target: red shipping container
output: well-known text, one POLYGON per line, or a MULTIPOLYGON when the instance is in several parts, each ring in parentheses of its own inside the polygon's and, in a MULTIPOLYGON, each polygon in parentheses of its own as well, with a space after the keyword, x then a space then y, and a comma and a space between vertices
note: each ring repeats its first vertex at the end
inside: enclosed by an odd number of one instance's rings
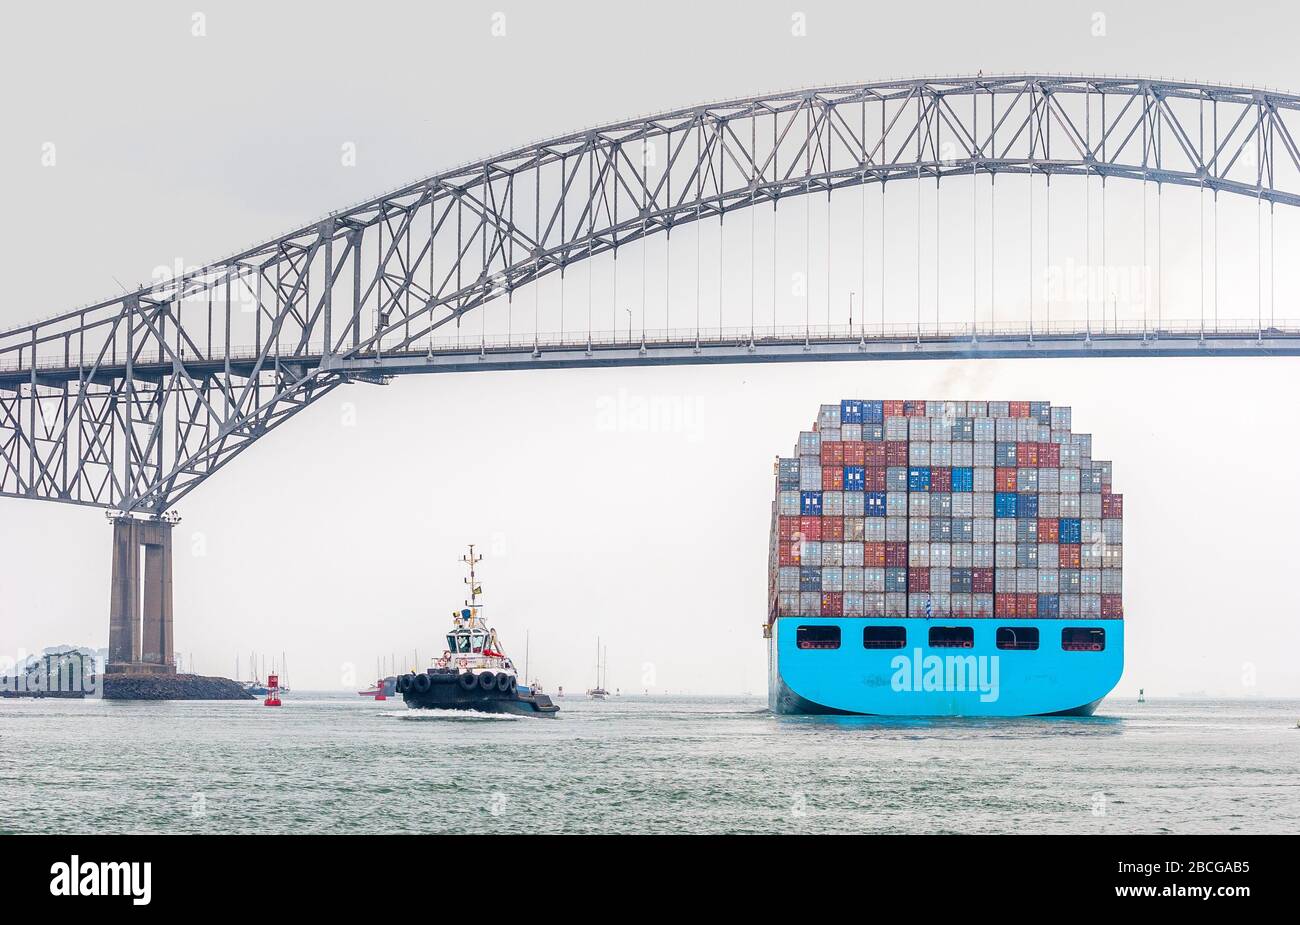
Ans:
POLYGON ((1023 618, 1032 618, 1037 616, 1037 594, 1033 593, 1021 593, 1016 595, 1016 616, 1023 618))
POLYGON ((1030 415, 1030 402, 1025 402, 1013 401, 1009 403, 1009 416, 1012 418, 1028 418, 1030 415))
POLYGON ((1059 542, 1059 520, 1055 518, 1040 518, 1038 521, 1037 534, 1037 541, 1040 543, 1055 543, 1059 542))
POLYGON ((843 592, 822 592, 821 616, 843 616, 843 592))
POLYGON ((886 551, 886 542, 868 542, 864 544, 864 567, 877 568, 883 568, 887 566, 886 551))
POLYGON ((926 402, 918 400, 908 400, 903 402, 903 415, 910 417, 926 417, 926 402))
POLYGON ((1017 601, 1018 595, 1011 593, 999 593, 994 595, 994 606, 995 616, 1000 617, 1015 617, 1017 614, 1017 601))
POLYGON ((906 568, 908 563, 908 542, 886 542, 885 547, 886 567, 895 568, 906 568))
POLYGON ((894 416, 902 416, 904 413, 904 402, 900 400, 885 400, 882 402, 883 408, 883 414, 885 417, 894 416))
POLYGON ((779 543, 779 564, 782 566, 792 566, 799 565, 801 561, 802 542, 786 540, 779 543))
POLYGON ((1037 467, 1040 465, 1039 460, 1039 444, 1031 442, 1016 443, 1016 458, 1017 466, 1022 467, 1037 467))
POLYGON ((804 539, 817 541, 821 539, 822 531, 822 518, 818 516, 804 516, 800 518, 800 533, 804 539))
POLYGON ((909 593, 926 592, 930 591, 930 569, 927 567, 916 567, 908 569, 907 582, 909 593))
POLYGON ((1123 515, 1123 495, 1119 494, 1102 494, 1102 514, 1103 518, 1121 518, 1123 515))
POLYGON ((781 515, 778 519, 778 532, 779 539, 787 541, 793 539, 800 530, 800 525, 801 517, 792 515, 781 515))
POLYGON ((868 492, 882 492, 886 490, 886 467, 883 465, 877 465, 867 466, 865 471, 864 486, 864 490, 868 492))
POLYGON ((1101 616, 1108 618, 1123 618, 1122 595, 1118 594, 1101 594, 1101 616))
POLYGON ((842 517, 836 516, 823 516, 821 520, 822 535, 821 540, 829 542, 838 542, 843 540, 843 530, 844 522, 842 517))
POLYGON ((987 594, 994 592, 994 569, 986 567, 972 568, 972 593, 987 594))
POLYGON ((823 491, 843 491, 843 466, 835 466, 827 465, 822 467, 822 480, 821 487, 823 491))
POLYGON ((821 465, 825 466, 840 466, 844 465, 844 444, 840 441, 822 441, 820 448, 821 465))
POLYGON ((908 441, 888 441, 885 443, 886 451, 886 466, 908 466, 908 441))
POLYGON ((864 465, 869 466, 887 466, 886 444, 883 442, 869 442, 864 445, 864 465))
POLYGON ((1044 468, 1059 468, 1060 464, 1060 448, 1058 444, 1052 443, 1044 443, 1039 445, 1039 451, 1038 456, 1039 460, 1038 465, 1044 468))
POLYGON ((1058 548, 1058 567, 1065 569, 1076 569, 1081 568, 1081 548, 1079 544, 1061 544, 1058 548))
POLYGON ((949 492, 952 490, 951 467, 930 467, 930 492, 949 492))
POLYGON ((997 467, 995 470, 995 491, 1000 492, 1013 492, 1017 491, 1017 471, 1015 467, 997 467))
POLYGON ((844 466, 861 466, 865 465, 865 443, 861 441, 846 441, 843 445, 844 466))

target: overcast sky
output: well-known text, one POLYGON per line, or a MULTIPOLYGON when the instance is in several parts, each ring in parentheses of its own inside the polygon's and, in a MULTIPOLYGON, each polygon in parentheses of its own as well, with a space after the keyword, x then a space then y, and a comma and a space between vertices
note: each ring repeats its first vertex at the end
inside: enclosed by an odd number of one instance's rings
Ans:
MULTIPOLYGON (((296 687, 340 688, 371 680, 379 654, 432 653, 462 592, 458 559, 469 540, 484 544, 488 615, 517 659, 531 631, 533 670, 550 688, 590 686, 597 634, 609 645, 610 685, 630 689, 761 692, 771 457, 788 451, 821 402, 851 397, 1044 399, 1073 406, 1075 430, 1094 433, 1094 456, 1115 461, 1115 489, 1125 494, 1127 669, 1119 692, 1299 695, 1300 589, 1292 562, 1300 504, 1297 360, 1283 359, 853 364, 463 374, 342 388, 258 445, 182 502, 176 553, 176 646, 204 673, 231 674, 237 652, 286 653, 296 687)), ((484 4, 196 3, 205 35, 193 36, 196 10, 172 4, 31 4, 9 12, 0 43, 1 176, 10 218, 0 229, 7 291, 0 326, 9 327, 114 293, 175 262, 198 265, 419 176, 576 128, 702 102, 787 88, 898 76, 1032 71, 1163 76, 1300 89, 1292 45, 1300 17, 1291 5, 1195 3, 928 4, 919 30, 916 8, 818 3, 484 4), (341 167, 340 146, 356 144, 356 166, 341 167), (791 36, 793 14, 806 15, 807 36, 791 36), (492 37, 493 13, 505 13, 506 36, 492 37), (56 167, 40 166, 46 143, 57 147, 56 167)), ((0 653, 64 643, 107 645, 110 528, 96 510, 0 498, 0 653)), ((1254 317, 1254 230, 1227 224, 1223 297, 1228 312, 1254 317)), ((1166 299, 1187 306, 1198 297, 1187 244, 1173 232, 1166 299)), ((1278 317, 1296 317, 1294 288, 1279 287, 1278 317)), ((744 255, 727 265, 728 279, 749 272, 744 255)))

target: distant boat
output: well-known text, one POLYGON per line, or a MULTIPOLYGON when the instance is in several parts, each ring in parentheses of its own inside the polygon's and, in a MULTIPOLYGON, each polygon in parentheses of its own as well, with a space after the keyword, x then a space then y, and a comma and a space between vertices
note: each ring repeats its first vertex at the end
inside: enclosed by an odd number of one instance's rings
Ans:
POLYGON ((607 646, 605 650, 604 666, 602 663, 602 650, 599 637, 597 638, 596 685, 586 692, 590 700, 604 701, 610 694, 604 685, 607 666, 607 646))

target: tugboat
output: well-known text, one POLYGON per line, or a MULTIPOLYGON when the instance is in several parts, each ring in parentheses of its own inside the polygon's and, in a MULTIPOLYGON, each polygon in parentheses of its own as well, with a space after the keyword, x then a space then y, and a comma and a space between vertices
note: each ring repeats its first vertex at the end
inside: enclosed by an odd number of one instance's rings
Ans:
POLYGON ((424 673, 411 672, 397 677, 396 689, 408 707, 423 709, 446 709, 545 717, 554 717, 560 710, 548 696, 521 683, 515 666, 504 653, 495 629, 487 626, 481 615, 482 606, 479 601, 483 589, 476 579, 475 567, 482 557, 475 555, 472 543, 467 556, 462 557, 468 568, 470 597, 463 609, 453 614, 453 626, 447 634, 447 648, 424 673))

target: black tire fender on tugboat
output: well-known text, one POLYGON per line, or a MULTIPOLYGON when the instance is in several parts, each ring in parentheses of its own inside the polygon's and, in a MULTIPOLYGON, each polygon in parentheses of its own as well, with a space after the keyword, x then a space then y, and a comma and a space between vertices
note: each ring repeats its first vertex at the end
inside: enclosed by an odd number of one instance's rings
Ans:
POLYGON ((489 671, 485 671, 478 675, 478 683, 481 689, 486 692, 490 692, 495 688, 497 675, 493 672, 489 671))
POLYGON ((509 693, 512 686, 511 682, 514 680, 512 676, 502 673, 497 676, 496 687, 501 693, 509 693))
POLYGON ((431 680, 427 674, 415 674, 411 680, 411 684, 415 692, 423 694, 428 692, 431 686, 431 680))
POLYGON ((472 673, 467 671, 459 675, 458 679, 461 687, 468 691, 473 690, 477 683, 477 677, 472 673))
POLYGON ((397 693, 404 693, 406 689, 409 678, 409 675, 404 674, 397 677, 395 684, 395 689, 397 693))

